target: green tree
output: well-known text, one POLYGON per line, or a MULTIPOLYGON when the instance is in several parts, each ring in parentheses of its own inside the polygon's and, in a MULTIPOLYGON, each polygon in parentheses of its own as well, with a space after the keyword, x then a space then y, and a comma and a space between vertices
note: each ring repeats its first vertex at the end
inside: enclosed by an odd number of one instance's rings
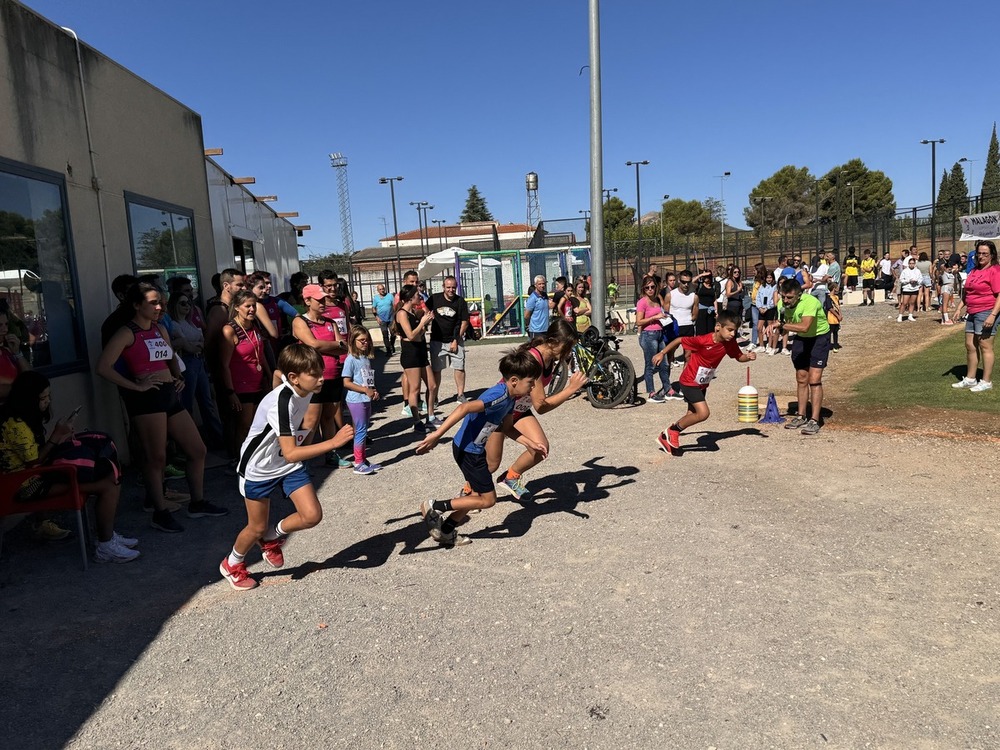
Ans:
POLYGON ((997 137, 996 123, 994 123, 988 151, 981 190, 982 202, 981 212, 1000 210, 1000 147, 997 137))
POLYGON ((627 206, 623 201, 616 196, 612 196, 604 205, 604 219, 605 229, 613 234, 626 227, 630 227, 634 224, 635 218, 635 209, 627 206))
POLYGON ((967 210, 969 197, 968 192, 968 186, 965 180, 965 175, 961 164, 956 162, 950 171, 945 170, 943 175, 938 193, 937 207, 938 211, 951 212, 953 205, 959 216, 967 210))
POLYGON ((950 205, 952 191, 950 179, 950 174, 947 169, 943 169, 942 176, 938 187, 937 194, 936 210, 941 210, 942 207, 950 205))
POLYGON ((494 221, 494 217, 489 211, 485 200, 478 190, 477 185, 472 185, 469 189, 465 207, 459 219, 460 223, 467 223, 489 221, 494 221))
POLYGON ((883 172, 869 169, 861 159, 853 159, 842 165, 835 166, 821 178, 818 186, 820 197, 820 219, 845 219, 851 215, 852 188, 853 186, 854 214, 858 215, 894 211, 896 206, 892 182, 883 172))
POLYGON ((320 272, 326 270, 331 270, 341 276, 347 276, 350 268, 350 261, 349 254, 345 253, 341 254, 334 253, 324 256, 312 256, 307 259, 300 259, 300 270, 314 277, 320 272))
POLYGON ((744 220, 750 228, 758 228, 763 220, 765 226, 801 226, 811 223, 815 215, 815 196, 814 192, 816 180, 808 168, 786 165, 769 177, 761 181, 749 194, 749 206, 743 209, 744 220))
POLYGON ((703 202, 695 200, 686 201, 676 197, 664 203, 661 210, 661 217, 665 234, 686 236, 691 235, 699 235, 713 233, 718 224, 718 216, 714 214, 712 208, 706 206, 703 202))

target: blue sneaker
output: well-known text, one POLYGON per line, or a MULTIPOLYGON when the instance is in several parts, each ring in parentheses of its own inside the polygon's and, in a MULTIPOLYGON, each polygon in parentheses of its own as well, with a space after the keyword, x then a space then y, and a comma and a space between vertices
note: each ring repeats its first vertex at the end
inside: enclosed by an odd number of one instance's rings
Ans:
POLYGON ((419 415, 427 415, 427 404, 425 400, 421 400, 419 407, 419 415))
POLYGON ((528 490, 522 482, 521 478, 513 479, 508 478, 506 473, 497 479, 498 486, 502 488, 519 502, 531 502, 533 499, 532 493, 528 490))
POLYGON ((406 404, 403 408, 401 412, 402 416, 409 418, 412 418, 412 411, 410 405, 406 404))
POLYGON ((373 466, 366 462, 364 462, 357 465, 353 470, 353 474, 364 475, 372 475, 376 473, 376 470, 373 466))
POLYGON ((662 391, 658 391, 649 394, 647 400, 650 403, 665 403, 666 400, 662 391))

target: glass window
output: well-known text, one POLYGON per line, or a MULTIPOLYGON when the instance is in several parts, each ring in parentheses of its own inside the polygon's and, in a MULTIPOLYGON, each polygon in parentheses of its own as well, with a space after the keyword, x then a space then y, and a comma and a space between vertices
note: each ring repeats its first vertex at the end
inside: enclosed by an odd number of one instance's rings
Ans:
POLYGON ((190 278, 196 296, 198 296, 200 286, 197 268, 197 257, 193 224, 193 211, 126 194, 133 255, 137 276, 152 274, 158 276, 157 285, 166 291, 169 279, 176 277, 190 278))
POLYGON ((22 346, 35 368, 80 364, 85 359, 72 262, 68 239, 67 214, 61 175, 41 171, 3 161, 0 165, 0 299, 9 308, 12 321, 11 332, 23 334, 22 346))

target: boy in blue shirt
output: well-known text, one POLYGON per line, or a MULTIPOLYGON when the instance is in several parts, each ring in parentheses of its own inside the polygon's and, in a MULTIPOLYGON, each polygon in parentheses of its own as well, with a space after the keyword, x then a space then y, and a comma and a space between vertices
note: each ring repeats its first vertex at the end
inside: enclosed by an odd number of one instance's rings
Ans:
POLYGON ((436 431, 428 435, 415 449, 418 454, 427 453, 458 422, 463 421, 453 443, 453 455, 473 493, 445 501, 423 501, 420 506, 420 512, 428 526, 432 538, 446 546, 466 545, 472 541, 467 537, 456 533, 456 527, 464 521, 470 510, 492 508, 497 499, 494 481, 488 466, 485 451, 486 442, 492 432, 499 428, 518 442, 535 450, 545 451, 545 446, 528 439, 512 428, 512 413, 516 400, 530 394, 542 370, 538 361, 528 350, 516 350, 506 354, 498 364, 502 380, 484 392, 479 398, 459 405, 436 431))

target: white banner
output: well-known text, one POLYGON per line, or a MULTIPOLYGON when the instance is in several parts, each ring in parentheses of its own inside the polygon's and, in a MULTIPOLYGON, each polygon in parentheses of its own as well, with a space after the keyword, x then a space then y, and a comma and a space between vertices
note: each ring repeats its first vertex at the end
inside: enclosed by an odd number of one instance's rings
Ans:
POLYGON ((967 241, 983 239, 995 239, 1000 238, 1000 211, 985 213, 960 217, 962 232, 961 241, 967 241))

